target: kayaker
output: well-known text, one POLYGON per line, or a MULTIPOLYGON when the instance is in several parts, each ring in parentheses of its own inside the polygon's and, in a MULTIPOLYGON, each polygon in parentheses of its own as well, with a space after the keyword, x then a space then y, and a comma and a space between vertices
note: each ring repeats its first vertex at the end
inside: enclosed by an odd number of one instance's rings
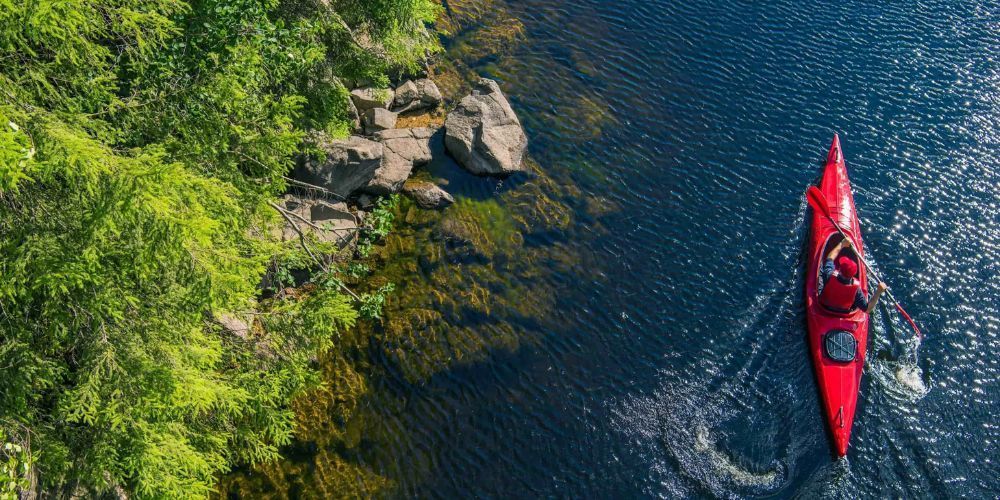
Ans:
POLYGON ((820 303, 834 312, 847 313, 856 308, 863 310, 869 314, 874 310, 881 296, 888 287, 884 282, 880 282, 874 295, 870 301, 865 298, 859 282, 856 278, 858 271, 858 265, 853 259, 846 255, 837 256, 844 250, 854 252, 852 244, 849 239, 843 238, 827 255, 821 269, 821 279, 824 285, 820 297, 820 303))

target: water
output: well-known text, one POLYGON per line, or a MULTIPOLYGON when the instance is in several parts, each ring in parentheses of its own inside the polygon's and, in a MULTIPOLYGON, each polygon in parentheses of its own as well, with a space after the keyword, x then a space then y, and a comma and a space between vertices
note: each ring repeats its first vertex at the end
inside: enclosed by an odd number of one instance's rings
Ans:
MULTIPOLYGON (((480 313, 450 312, 442 319, 452 328, 509 329, 512 340, 414 382, 392 367, 403 357, 385 356, 388 374, 372 383, 393 397, 368 402, 391 438, 359 449, 354 458, 394 482, 396 495, 436 497, 677 497, 996 497, 1000 431, 997 340, 1000 330, 998 150, 1000 143, 1000 5, 985 2, 935 1, 825 4, 787 0, 760 2, 544 0, 466 2, 450 1, 456 16, 466 15, 448 46, 473 72, 501 80, 531 139, 530 153, 545 174, 500 182, 466 176, 448 163, 431 168, 456 195, 518 213, 514 197, 547 180, 568 222, 521 232, 504 259, 488 261, 494 296, 512 288, 511 302, 480 313), (870 257, 927 334, 914 367, 910 329, 885 308, 877 314, 848 461, 832 461, 804 337, 802 252, 808 228, 803 191, 816 177, 834 132, 840 132, 870 257), (559 253, 572 256, 565 265, 550 265, 559 253)), ((458 271, 481 261, 454 257, 447 264, 458 271)))

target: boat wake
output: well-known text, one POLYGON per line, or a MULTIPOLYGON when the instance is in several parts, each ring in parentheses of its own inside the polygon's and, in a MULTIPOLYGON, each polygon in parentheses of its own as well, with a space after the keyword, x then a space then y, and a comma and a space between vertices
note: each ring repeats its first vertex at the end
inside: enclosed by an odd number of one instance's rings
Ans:
POLYGON ((806 233, 806 204, 803 200, 785 239, 785 249, 774 254, 784 256, 784 262, 775 262, 776 267, 788 273, 760 292, 745 313, 733 319, 728 332, 720 336, 746 346, 746 350, 730 351, 719 365, 689 367, 686 373, 674 373, 664 370, 661 376, 662 386, 651 395, 637 396, 611 404, 615 427, 632 436, 635 449, 651 466, 654 483, 649 495, 685 496, 710 494, 717 497, 766 495, 775 493, 786 483, 788 474, 787 460, 809 445, 789 435, 787 422, 800 398, 796 398, 795 379, 810 379, 811 366, 803 359, 802 316, 790 313, 801 307, 801 251, 806 233), (748 433, 755 437, 739 446, 727 446, 727 439, 736 436, 745 442, 748 433))
MULTIPOLYGON (((879 354, 871 357, 866 370, 879 385, 884 388, 887 395, 899 401, 914 402, 926 396, 930 391, 926 374, 920 365, 918 355, 921 339, 912 333, 904 323, 902 328, 908 330, 902 331, 898 321, 894 321, 896 310, 887 305, 879 308, 882 314, 872 316, 871 351, 879 354)), ((874 266, 873 258, 869 257, 870 263, 874 266)))
POLYGON ((852 482, 852 471, 849 460, 845 457, 817 468, 797 490, 792 498, 806 500, 833 498, 855 498, 859 496, 852 482))
POLYGON ((717 475, 725 478, 733 484, 741 488, 752 487, 768 487, 779 483, 784 470, 779 464, 772 469, 760 472, 752 471, 742 466, 731 457, 719 449, 710 434, 708 428, 699 424, 696 428, 696 436, 694 450, 704 457, 717 475))
POLYGON ((732 395, 719 394, 715 401, 707 400, 703 391, 696 388, 677 389, 665 386, 655 394, 646 398, 635 398, 618 405, 613 410, 616 427, 632 437, 633 451, 641 455, 651 466, 652 483, 646 493, 652 496, 682 497, 709 492, 715 496, 730 496, 735 492, 744 495, 760 495, 775 491, 786 479, 786 467, 778 460, 763 465, 752 463, 748 458, 736 456, 719 445, 720 436, 715 430, 734 417, 731 409, 735 402, 732 395))
POLYGON ((651 465, 651 482, 646 493, 652 496, 683 497, 708 494, 718 497, 768 495, 777 491, 787 482, 788 470, 785 461, 807 446, 790 438, 784 423, 797 397, 787 370, 798 371, 798 377, 809 377, 809 366, 802 361, 801 317, 783 312, 795 310, 799 295, 800 280, 796 258, 804 231, 805 207, 803 202, 796 225, 791 230, 785 267, 790 273, 760 294, 746 313, 733 319, 732 333, 723 334, 748 347, 745 351, 731 352, 717 365, 691 366, 683 374, 663 370, 660 377, 662 384, 653 394, 632 396, 609 404, 614 427, 631 438, 632 451, 651 465), (729 437, 746 441, 748 429, 754 438, 736 449, 726 445, 729 437))

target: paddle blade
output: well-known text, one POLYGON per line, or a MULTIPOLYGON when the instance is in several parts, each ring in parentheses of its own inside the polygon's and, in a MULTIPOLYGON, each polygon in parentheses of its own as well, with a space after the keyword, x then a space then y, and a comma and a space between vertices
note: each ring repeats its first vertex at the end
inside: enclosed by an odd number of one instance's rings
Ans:
POLYGON ((922 331, 919 329, 915 322, 910 316, 902 307, 897 301, 895 306, 902 316, 906 319, 917 334, 918 338, 922 339, 923 337, 922 331))
POLYGON ((825 197, 818 187, 814 186, 810 186, 806 192, 807 201, 812 208, 827 217, 831 217, 831 214, 829 206, 825 197))

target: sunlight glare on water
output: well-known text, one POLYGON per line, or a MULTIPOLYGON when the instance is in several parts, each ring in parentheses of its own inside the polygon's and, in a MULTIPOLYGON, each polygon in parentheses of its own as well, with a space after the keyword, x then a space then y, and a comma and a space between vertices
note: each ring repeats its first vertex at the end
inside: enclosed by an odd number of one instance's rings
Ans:
MULTIPOLYGON (((489 297, 483 313, 456 302, 444 326, 502 339, 506 344, 416 384, 389 378, 392 397, 370 403, 373 413, 386 416, 390 444, 359 448, 372 469, 394 481, 403 496, 460 497, 780 497, 821 498, 996 497, 1000 381, 1000 301, 1000 213, 998 206, 1000 132, 1000 7, 995 2, 927 0, 876 4, 854 0, 838 3, 632 0, 496 0, 476 4, 450 39, 448 49, 469 71, 500 80, 530 137, 529 153, 544 175, 514 177, 500 185, 444 165, 432 173, 448 178, 458 212, 478 219, 493 246, 478 254, 457 254, 446 270, 466 280, 449 292, 489 297), (888 306, 876 312, 848 460, 833 461, 805 343, 802 254, 808 230, 803 190, 815 180, 834 132, 840 133, 869 257, 926 335, 918 350, 909 325, 888 306), (551 200, 537 194, 545 184, 564 195, 551 200)), ((472 336, 415 337, 449 353, 484 344, 472 336)), ((468 2, 448 2, 456 16, 468 2)), ((420 256, 411 268, 428 273, 420 256)))

